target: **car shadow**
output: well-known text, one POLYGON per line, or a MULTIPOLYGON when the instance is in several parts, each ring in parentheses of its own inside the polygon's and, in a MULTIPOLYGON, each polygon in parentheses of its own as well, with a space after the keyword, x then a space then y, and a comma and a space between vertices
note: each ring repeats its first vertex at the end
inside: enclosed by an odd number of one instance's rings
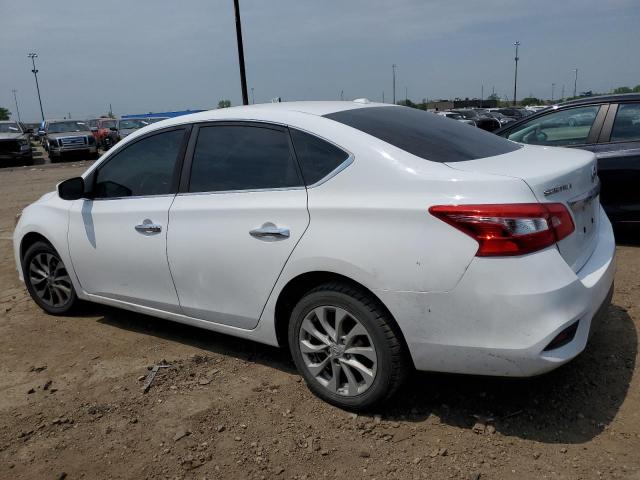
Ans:
POLYGON ((640 224, 628 223, 630 224, 620 224, 614 225, 614 232, 616 244, 620 246, 640 246, 640 224))
MULTIPOLYGON (((440 422, 463 429, 472 429, 478 420, 483 421, 492 428, 504 435, 533 440, 545 443, 584 443, 602 433, 614 419, 627 394, 634 370, 638 347, 637 333, 633 321, 625 309, 612 304, 601 323, 597 325, 586 350, 575 360, 545 375, 523 379, 414 372, 399 393, 388 403, 376 411, 386 419, 413 422, 422 422, 431 417, 437 417, 440 422)), ((87 305, 82 314, 100 316, 99 322, 138 333, 181 343, 211 352, 265 365, 292 374, 297 373, 287 351, 246 340, 144 315, 98 305, 87 305)))
POLYGON ((502 434, 547 443, 584 443, 602 433, 613 420, 627 395, 634 370, 638 346, 637 332, 633 321, 625 309, 612 304, 601 324, 597 325, 585 351, 573 361, 547 374, 530 378, 502 378, 416 372, 393 403, 388 406, 390 416, 394 418, 421 421, 434 414, 444 424, 471 429, 479 419, 490 425, 502 434))

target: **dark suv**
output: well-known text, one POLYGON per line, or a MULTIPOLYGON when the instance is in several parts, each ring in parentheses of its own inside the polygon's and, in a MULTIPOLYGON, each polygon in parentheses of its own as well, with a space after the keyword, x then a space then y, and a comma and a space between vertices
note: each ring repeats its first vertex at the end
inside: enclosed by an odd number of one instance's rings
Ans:
POLYGON ((17 164, 32 164, 33 160, 32 149, 30 143, 30 133, 20 122, 10 121, 0 121, 0 166, 5 166, 17 164))
POLYGON ((494 133, 517 142, 536 145, 578 148, 594 152, 598 159, 598 172, 601 182, 601 202, 610 219, 614 222, 640 222, 640 94, 625 94, 583 98, 556 105, 508 125, 494 133))

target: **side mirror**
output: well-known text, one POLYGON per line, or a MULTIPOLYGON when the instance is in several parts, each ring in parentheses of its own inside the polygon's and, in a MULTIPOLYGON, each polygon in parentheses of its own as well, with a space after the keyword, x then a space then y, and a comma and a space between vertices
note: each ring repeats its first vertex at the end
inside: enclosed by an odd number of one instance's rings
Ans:
POLYGON ((64 181, 59 184, 57 188, 59 197, 64 200, 75 200, 83 198, 85 195, 85 183, 83 177, 75 177, 64 181))

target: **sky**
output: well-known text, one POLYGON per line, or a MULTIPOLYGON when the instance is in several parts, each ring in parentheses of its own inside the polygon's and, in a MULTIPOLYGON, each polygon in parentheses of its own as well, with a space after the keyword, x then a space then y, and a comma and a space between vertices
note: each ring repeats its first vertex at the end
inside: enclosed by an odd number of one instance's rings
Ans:
MULTIPOLYGON (((553 82, 557 99, 564 84, 566 96, 573 93, 574 69, 578 69, 578 91, 607 92, 616 87, 640 85, 640 0, 275 0, 240 0, 248 86, 258 104, 279 96, 285 100, 325 100, 367 98, 377 101, 392 99, 392 64, 397 64, 396 99, 426 99, 487 97, 494 90, 502 97, 513 95, 514 41, 519 40, 518 98, 531 95, 550 99, 553 82)), ((22 121, 38 121, 40 114, 29 52, 38 52, 37 65, 45 117, 87 118, 106 113, 111 103, 115 115, 216 107, 219 100, 228 98, 233 105, 242 104, 232 0, 110 0, 106 2, 83 0, 0 0, 0 105, 16 112, 12 89, 16 89, 22 121)))

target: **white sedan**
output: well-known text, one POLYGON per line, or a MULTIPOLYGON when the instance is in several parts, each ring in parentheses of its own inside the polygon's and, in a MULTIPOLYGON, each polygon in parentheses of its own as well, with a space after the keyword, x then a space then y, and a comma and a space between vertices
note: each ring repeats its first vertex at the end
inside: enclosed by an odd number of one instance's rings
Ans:
POLYGON ((258 105, 203 112, 159 122, 136 131, 100 158, 83 176, 67 180, 23 211, 13 235, 18 270, 35 302, 50 314, 66 314, 81 300, 102 303, 269 344, 287 347, 310 389, 320 397, 343 408, 363 409, 390 397, 411 369, 502 376, 529 376, 546 372, 574 358, 584 349, 595 317, 609 304, 613 281, 615 244, 610 224, 599 203, 599 187, 594 154, 583 151, 521 145, 420 110, 361 101, 347 102, 307 102, 258 105))

